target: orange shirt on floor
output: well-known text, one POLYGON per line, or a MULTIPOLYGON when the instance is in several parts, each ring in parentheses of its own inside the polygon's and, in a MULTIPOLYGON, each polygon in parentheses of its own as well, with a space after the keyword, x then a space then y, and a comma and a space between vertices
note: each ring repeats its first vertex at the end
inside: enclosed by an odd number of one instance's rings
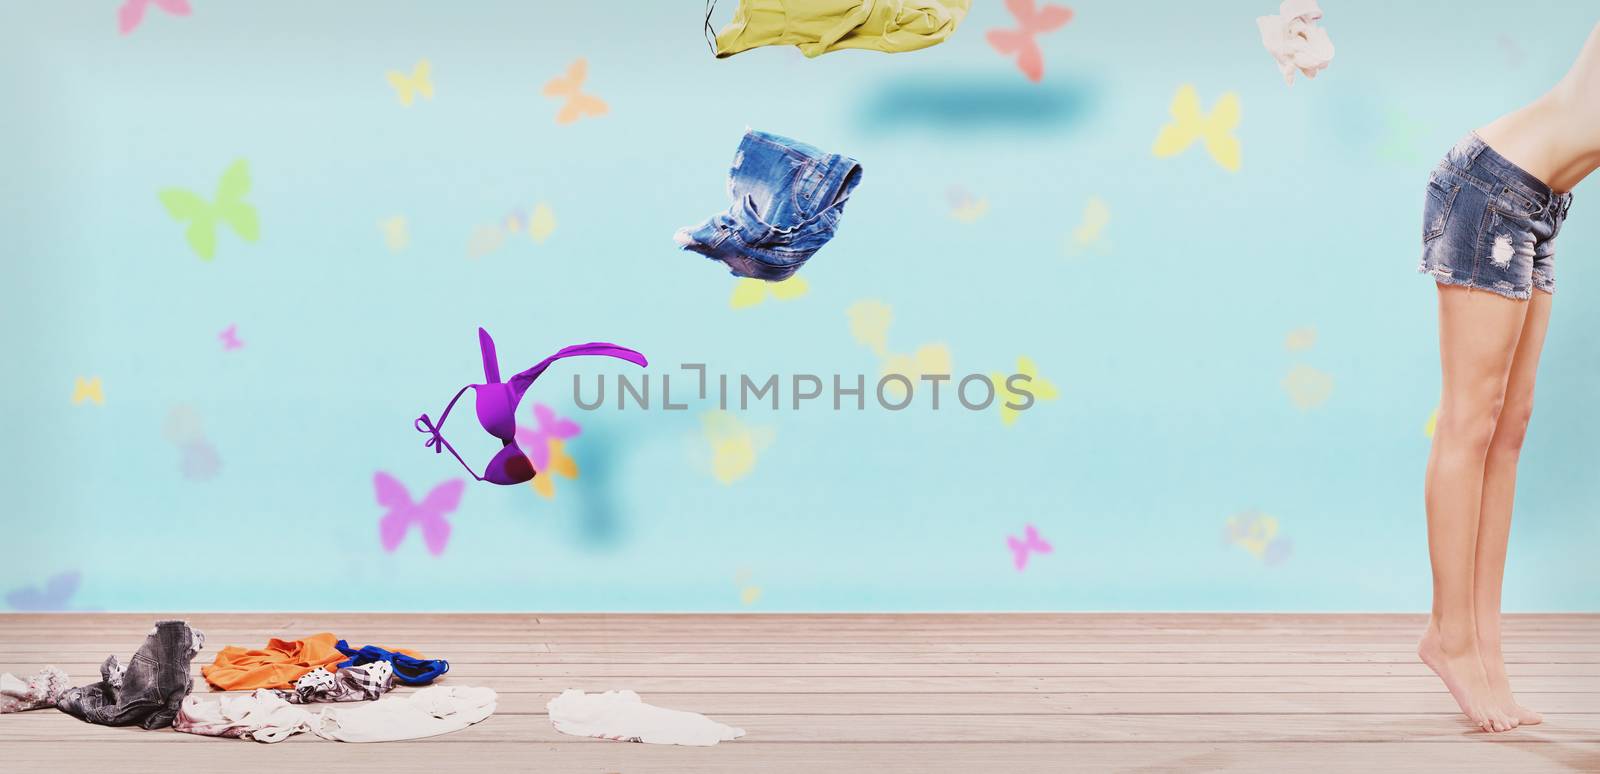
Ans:
MULTIPOLYGON (((270 639, 266 647, 261 649, 248 649, 228 645, 218 653, 213 664, 202 667, 202 675, 214 687, 224 690, 251 690, 259 688, 292 688, 295 681, 318 667, 335 672, 335 665, 347 658, 334 647, 339 638, 330 633, 319 633, 300 640, 270 639)), ((418 656, 410 651, 388 648, 392 651, 418 656)))
POLYGON ((248 649, 228 645, 218 653, 213 664, 202 667, 202 674, 213 687, 225 690, 250 690, 258 688, 292 688, 294 681, 317 668, 330 667, 346 658, 335 647, 338 638, 330 633, 319 633, 301 640, 270 639, 266 647, 261 649, 248 649))

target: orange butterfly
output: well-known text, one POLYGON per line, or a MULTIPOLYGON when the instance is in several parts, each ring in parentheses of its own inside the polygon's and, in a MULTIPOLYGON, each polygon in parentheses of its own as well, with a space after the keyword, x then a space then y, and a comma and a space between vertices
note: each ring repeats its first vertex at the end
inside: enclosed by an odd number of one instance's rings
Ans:
POLYGON ((538 494, 547 499, 553 498, 555 493, 553 476, 558 475, 570 479, 578 478, 579 473, 575 460, 565 453, 563 440, 559 438, 548 438, 548 463, 529 484, 538 494))
POLYGON ((598 117, 608 113, 608 105, 602 100, 591 95, 580 93, 587 75, 587 64, 585 59, 579 58, 573 62, 564 75, 553 79, 545 84, 543 92, 546 96, 567 98, 556 116, 557 124, 570 124, 585 116, 598 117))

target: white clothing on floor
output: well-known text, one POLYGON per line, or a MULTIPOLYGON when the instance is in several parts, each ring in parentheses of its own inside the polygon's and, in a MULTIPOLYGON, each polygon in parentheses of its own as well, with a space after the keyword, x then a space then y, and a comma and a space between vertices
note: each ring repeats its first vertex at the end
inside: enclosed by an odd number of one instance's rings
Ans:
POLYGON ((405 695, 390 694, 373 703, 348 707, 330 707, 323 709, 311 726, 312 732, 326 739, 348 742, 374 742, 418 739, 457 731, 488 718, 496 708, 497 694, 491 689, 479 687, 433 685, 405 695))
POLYGON ((26 681, 10 673, 0 674, 0 713, 16 712, 42 708, 54 708, 56 703, 71 687, 68 676, 58 668, 50 665, 26 681))
POLYGON ((202 694, 190 694, 184 698, 179 712, 172 724, 175 731, 210 736, 243 738, 265 743, 279 742, 295 734, 310 730, 312 715, 306 710, 287 702, 276 692, 266 689, 259 689, 250 694, 221 696, 218 700, 201 699, 202 694))
POLYGON ((557 731, 565 734, 623 741, 694 746, 710 746, 744 736, 744 730, 713 721, 700 714, 663 708, 643 703, 639 695, 629 690, 590 694, 570 689, 549 702, 547 707, 551 721, 557 731))

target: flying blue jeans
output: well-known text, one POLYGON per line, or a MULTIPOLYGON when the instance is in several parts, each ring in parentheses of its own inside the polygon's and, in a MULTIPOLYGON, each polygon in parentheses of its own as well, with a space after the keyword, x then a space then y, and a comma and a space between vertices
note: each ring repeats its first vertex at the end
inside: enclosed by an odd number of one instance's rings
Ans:
POLYGON ((728 191, 732 204, 729 209, 694 227, 680 229, 674 236, 680 246, 726 264, 734 275, 773 281, 786 280, 833 237, 846 202, 861 177, 861 166, 856 160, 837 154, 826 153, 813 146, 773 134, 751 130, 744 135, 729 171, 728 191))

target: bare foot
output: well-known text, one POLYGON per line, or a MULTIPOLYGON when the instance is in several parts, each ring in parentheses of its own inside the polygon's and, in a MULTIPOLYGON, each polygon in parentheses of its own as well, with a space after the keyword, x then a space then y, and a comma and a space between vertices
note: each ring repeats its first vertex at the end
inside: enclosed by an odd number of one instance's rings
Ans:
POLYGON ((1542 722, 1542 715, 1521 705, 1515 700, 1510 684, 1502 653, 1498 645, 1491 646, 1479 642, 1479 652, 1494 704, 1501 712, 1514 718, 1522 725, 1535 725, 1542 722))
POLYGON ((1443 639, 1438 630, 1430 625, 1419 643, 1418 654, 1422 661, 1440 677, 1464 714, 1474 723, 1486 731, 1501 732, 1516 728, 1518 724, 1516 717, 1501 710, 1494 699, 1474 640, 1466 648, 1453 652, 1443 647, 1443 639))

